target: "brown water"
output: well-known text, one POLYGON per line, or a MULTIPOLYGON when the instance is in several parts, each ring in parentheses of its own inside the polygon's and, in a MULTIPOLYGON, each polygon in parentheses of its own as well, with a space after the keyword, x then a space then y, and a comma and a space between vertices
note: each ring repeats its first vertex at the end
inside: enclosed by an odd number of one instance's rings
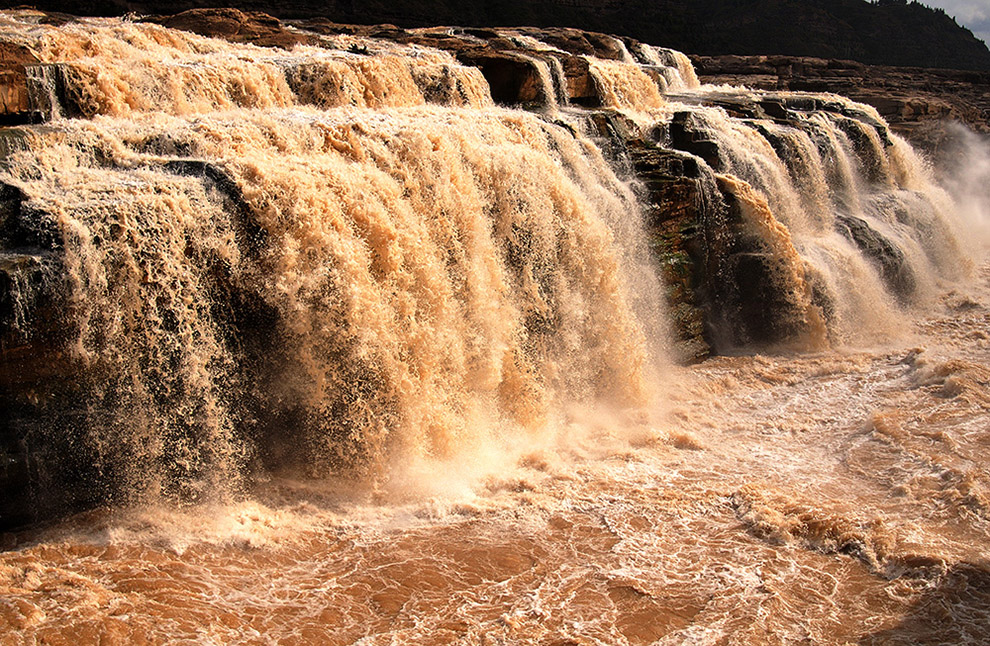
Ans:
MULTIPOLYGON (((826 161, 797 129, 776 132, 794 154, 782 161, 763 137, 714 109, 696 108, 733 161, 717 179, 740 203, 741 216, 777 261, 805 336, 799 354, 720 357, 687 368, 672 365, 634 193, 589 139, 528 113, 492 107, 481 76, 440 52, 344 38, 323 48, 268 51, 110 19, 51 29, 11 13, 2 17, 9 34, 59 65, 77 111, 31 132, 3 160, 1 179, 18 186, 61 236, 72 320, 70 354, 94 374, 90 442, 113 477, 106 506, 42 529, 4 535, 0 564, 0 644, 986 644, 990 633, 990 264, 967 271, 966 252, 977 258, 987 213, 966 174, 981 177, 976 156, 947 183, 955 204, 901 140, 886 148, 872 137, 857 155, 836 123, 818 124, 835 157, 826 161), (867 260, 832 229, 836 203, 884 227, 885 205, 916 220, 886 223, 920 281, 914 307, 898 305, 867 260), (280 322, 258 334, 280 351, 253 358, 249 339, 231 341, 214 301, 219 282, 280 322), (839 321, 827 331, 805 281, 813 269, 833 289, 839 321), (257 411, 281 411, 265 439, 290 456, 267 469, 251 423, 257 411), (207 160, 217 181, 190 172, 190 160, 207 160), (956 242, 962 223, 973 248, 956 242), (357 43, 373 56, 348 53, 357 43)), ((670 117, 664 89, 631 62, 591 61, 604 100, 647 125, 670 117)), ((678 69, 669 86, 701 93, 684 55, 652 49, 649 55, 678 69)))
POLYGON ((4 643, 231 643, 338 644, 362 643, 843 644, 982 644, 990 627, 990 495, 986 451, 990 436, 990 267, 985 266, 968 287, 946 292, 906 337, 878 349, 791 356, 724 357, 676 371, 667 419, 627 419, 619 412, 574 409, 558 436, 481 479, 460 481, 452 475, 413 476, 400 491, 374 494, 353 481, 317 484, 274 479, 257 487, 248 503, 173 511, 151 508, 85 514, 47 532, 10 537, 0 563, 4 643))

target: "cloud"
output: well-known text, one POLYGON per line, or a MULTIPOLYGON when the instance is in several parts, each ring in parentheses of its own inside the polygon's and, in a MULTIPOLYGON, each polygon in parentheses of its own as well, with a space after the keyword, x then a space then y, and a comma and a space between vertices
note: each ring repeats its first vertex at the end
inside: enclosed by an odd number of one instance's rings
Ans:
POLYGON ((990 4, 985 0, 922 0, 922 3, 932 7, 944 9, 947 14, 955 18, 957 23, 969 29, 979 38, 990 46, 990 4))

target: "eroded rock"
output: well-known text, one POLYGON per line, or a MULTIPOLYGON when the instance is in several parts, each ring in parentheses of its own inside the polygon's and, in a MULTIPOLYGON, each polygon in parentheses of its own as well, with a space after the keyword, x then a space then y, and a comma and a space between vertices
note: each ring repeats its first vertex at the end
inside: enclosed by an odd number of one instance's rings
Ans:
POLYGON ((783 90, 837 93, 874 107, 896 132, 906 136, 913 142, 927 147, 926 131, 929 124, 951 120, 961 122, 978 131, 990 132, 990 76, 987 72, 867 65, 853 61, 804 57, 770 56, 692 56, 699 78, 708 83, 741 85, 766 90, 783 90))

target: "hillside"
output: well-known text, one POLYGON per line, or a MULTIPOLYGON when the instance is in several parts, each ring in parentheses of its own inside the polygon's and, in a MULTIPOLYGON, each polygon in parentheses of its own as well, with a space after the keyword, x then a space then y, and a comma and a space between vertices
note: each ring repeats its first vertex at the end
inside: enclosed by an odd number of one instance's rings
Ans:
MULTIPOLYGON (((287 0, 276 3, 266 0, 176 0, 169 2, 154 0, 96 2, 92 0, 41 1, 36 3, 39 8, 83 15, 115 15, 132 11, 140 13, 171 13, 199 6, 229 6, 262 11, 284 18, 326 16, 336 21, 366 24, 387 22, 406 27, 444 24, 470 26, 567 26, 628 36, 695 54, 775 54, 847 59, 872 64, 981 70, 990 70, 990 52, 985 44, 943 12, 906 0, 880 0, 875 4, 859 0, 573 0, 519 0, 460 2, 449 0, 287 0)), ((0 6, 15 6, 18 2, 6 2, 0 6)))

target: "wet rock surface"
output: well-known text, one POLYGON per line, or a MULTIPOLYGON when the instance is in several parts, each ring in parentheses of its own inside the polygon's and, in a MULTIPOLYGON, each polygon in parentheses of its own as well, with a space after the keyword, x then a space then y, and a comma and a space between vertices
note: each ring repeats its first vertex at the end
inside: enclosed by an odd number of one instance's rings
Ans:
POLYGON ((77 399, 76 382, 82 367, 66 356, 65 343, 70 334, 67 319, 68 304, 63 297, 57 239, 44 214, 31 210, 23 192, 14 186, 0 183, 0 393, 0 411, 4 424, 0 437, 0 480, 6 493, 0 500, 0 525, 11 526, 53 516, 93 502, 93 493, 74 487, 87 460, 81 450, 73 450, 82 427, 71 422, 84 418, 84 410, 77 399), (57 438, 34 432, 39 426, 54 424, 61 430, 57 438), (56 472, 67 475, 55 477, 56 472))
POLYGON ((854 61, 805 57, 724 55, 720 56, 691 56, 700 79, 705 83, 743 85, 756 89, 836 93, 875 107, 893 129, 926 148, 933 147, 932 133, 940 123, 948 120, 961 122, 979 132, 990 132, 990 73, 986 72, 868 65, 854 61))
POLYGON ((13 43, 0 43, 0 126, 16 125, 40 120, 34 109, 28 94, 26 66, 38 64, 38 58, 26 47, 17 45, 13 43))

